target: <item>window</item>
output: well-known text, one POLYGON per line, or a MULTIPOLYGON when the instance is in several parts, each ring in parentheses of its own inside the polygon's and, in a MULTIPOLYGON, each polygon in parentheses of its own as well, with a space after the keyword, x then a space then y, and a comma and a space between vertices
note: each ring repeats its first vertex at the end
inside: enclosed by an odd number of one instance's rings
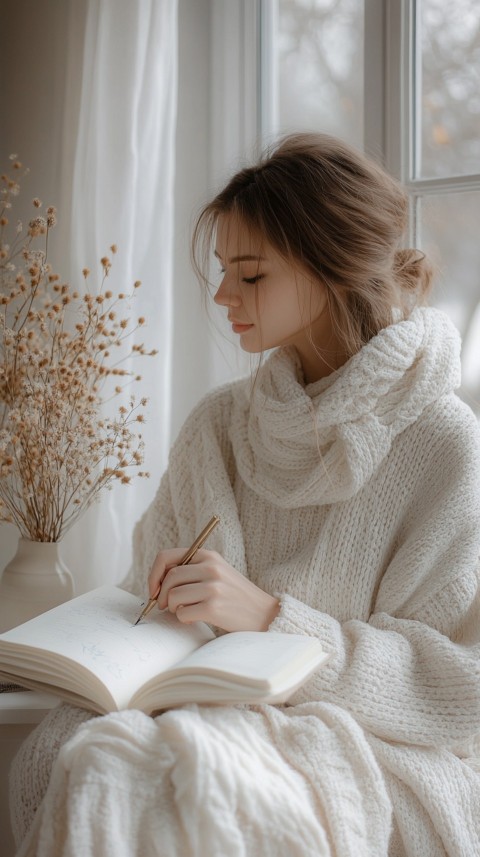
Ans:
POLYGON ((477 0, 458 0, 454 3, 446 3, 441 0, 405 0, 401 3, 387 3, 387 43, 389 87, 386 94, 386 124, 387 130, 386 163, 406 184, 412 200, 412 242, 424 249, 437 268, 432 302, 448 313, 460 331, 463 339, 463 396, 474 409, 480 413, 480 243, 478 238, 480 215, 480 9, 477 0))
POLYGON ((261 82, 259 104, 259 125, 265 138, 295 129, 314 128, 340 136, 380 159, 407 187, 411 200, 411 244, 425 250, 438 270, 431 302, 448 312, 463 336, 463 394, 471 406, 480 413, 480 242, 477 231, 480 220, 480 6, 477 0, 457 0, 452 4, 442 0, 259 0, 261 82))

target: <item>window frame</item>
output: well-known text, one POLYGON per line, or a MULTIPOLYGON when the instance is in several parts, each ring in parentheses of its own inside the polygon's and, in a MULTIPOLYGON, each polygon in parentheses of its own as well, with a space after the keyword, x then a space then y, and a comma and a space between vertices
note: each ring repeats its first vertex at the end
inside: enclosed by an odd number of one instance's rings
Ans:
POLYGON ((420 103, 421 46, 416 37, 419 27, 420 4, 416 0, 384 0, 385 10, 385 95, 384 99, 385 147, 385 166, 390 172, 401 180, 408 192, 411 203, 410 233, 409 240, 413 246, 422 246, 420 205, 422 200, 435 195, 476 191, 480 191, 480 173, 427 178, 416 178, 416 160, 421 144, 420 134, 421 130, 418 114, 420 103))

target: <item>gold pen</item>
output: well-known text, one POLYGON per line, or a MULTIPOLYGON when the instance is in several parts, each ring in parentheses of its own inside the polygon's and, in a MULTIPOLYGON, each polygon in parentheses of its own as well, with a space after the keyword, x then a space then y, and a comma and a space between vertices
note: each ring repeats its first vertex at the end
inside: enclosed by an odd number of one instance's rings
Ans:
MULTIPOLYGON (((220 519, 215 514, 202 531, 186 553, 178 564, 179 565, 186 565, 191 561, 196 553, 204 543, 215 526, 219 523, 220 519)), ((161 589, 161 584, 160 584, 155 596, 151 597, 134 624, 134 627, 136 625, 152 610, 156 603, 161 589)))

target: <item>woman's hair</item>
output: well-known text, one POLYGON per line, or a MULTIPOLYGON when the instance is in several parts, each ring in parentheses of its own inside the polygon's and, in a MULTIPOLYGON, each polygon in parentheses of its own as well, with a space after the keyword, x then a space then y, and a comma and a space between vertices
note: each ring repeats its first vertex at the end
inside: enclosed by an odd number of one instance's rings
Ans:
POLYGON ((234 215, 257 238, 265 240, 287 261, 306 270, 326 288, 332 321, 347 353, 351 356, 382 329, 398 319, 407 317, 415 305, 424 302, 431 282, 431 268, 423 253, 417 250, 401 248, 408 222, 408 197, 401 185, 376 164, 340 140, 318 133, 300 133, 284 137, 253 166, 240 170, 217 196, 201 210, 193 233, 192 254, 194 268, 202 281, 208 283, 208 260, 219 216, 234 215))

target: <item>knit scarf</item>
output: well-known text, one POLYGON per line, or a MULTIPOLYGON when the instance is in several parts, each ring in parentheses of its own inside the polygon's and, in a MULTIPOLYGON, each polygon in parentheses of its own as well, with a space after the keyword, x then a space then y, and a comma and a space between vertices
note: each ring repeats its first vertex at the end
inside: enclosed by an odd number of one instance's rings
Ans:
POLYGON ((238 472, 244 481, 259 496, 278 507, 291 508, 349 500, 369 480, 389 451, 396 437, 420 416, 429 405, 460 385, 460 337, 445 313, 432 308, 416 308, 408 319, 385 328, 339 369, 326 378, 305 387, 298 355, 294 348, 281 348, 273 352, 259 371, 253 390, 249 381, 234 385, 230 437, 238 472))

